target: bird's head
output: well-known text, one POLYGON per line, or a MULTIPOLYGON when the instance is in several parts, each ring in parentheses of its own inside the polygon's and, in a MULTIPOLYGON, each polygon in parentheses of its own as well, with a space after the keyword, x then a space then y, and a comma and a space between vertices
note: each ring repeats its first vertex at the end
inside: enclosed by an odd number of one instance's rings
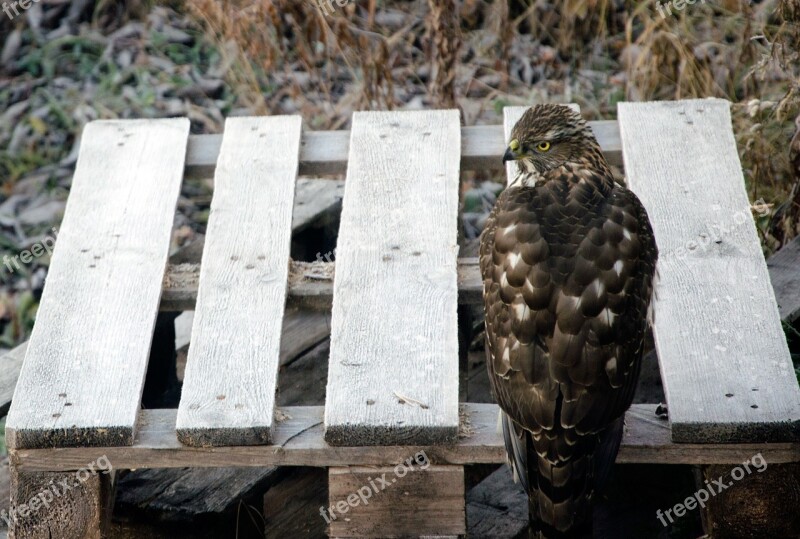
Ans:
POLYGON ((522 171, 541 175, 568 162, 575 161, 586 155, 587 151, 597 147, 597 143, 590 129, 579 113, 564 105, 545 104, 533 106, 527 110, 513 128, 509 144, 503 157, 503 161, 517 161, 522 171))

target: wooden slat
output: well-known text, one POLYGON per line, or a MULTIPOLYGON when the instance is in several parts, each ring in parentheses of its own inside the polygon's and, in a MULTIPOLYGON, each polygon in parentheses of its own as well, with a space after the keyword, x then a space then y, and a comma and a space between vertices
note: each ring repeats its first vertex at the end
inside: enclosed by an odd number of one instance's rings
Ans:
MULTIPOLYGON (((344 174, 346 170, 351 136, 349 131, 304 131, 300 154, 299 174, 306 175, 344 174)), ((461 126, 461 170, 502 169, 502 157, 506 147, 503 127, 498 125, 461 126)), ((190 137, 187 159, 187 175, 191 177, 212 177, 223 135, 195 135, 190 137)), ((621 149, 617 122, 612 120, 589 122, 609 162, 618 165, 622 163, 621 149)))
POLYGON ((296 183, 295 200, 292 218, 292 233, 297 233, 322 220, 329 214, 334 214, 340 210, 344 189, 344 180, 327 180, 316 178, 299 178, 296 183))
MULTIPOLYGON (((288 289, 288 301, 290 305, 321 310, 330 310, 332 304, 334 263, 318 263, 311 265, 307 263, 291 261, 289 273, 295 278, 290 278, 288 289)), ((180 311, 195 309, 200 270, 200 264, 185 263, 187 264, 169 265, 166 273, 160 310, 171 311, 180 311)), ((459 303, 466 304, 480 304, 482 300, 482 287, 477 258, 460 258, 457 263, 459 303)))
MULTIPOLYGON (((456 444, 451 446, 384 446, 334 447, 325 442, 323 436, 323 406, 304 406, 280 408, 282 420, 276 423, 273 446, 250 446, 197 448, 184 446, 178 442, 175 431, 176 409, 142 410, 135 442, 132 447, 109 447, 92 453, 106 455, 116 470, 134 468, 304 466, 394 465, 423 449, 432 462, 438 464, 461 464, 504 463, 506 458, 502 435, 497 429, 498 408, 495 404, 461 404, 460 436, 456 444)), ((800 461, 800 443, 744 444, 676 444, 671 441, 669 423, 655 416, 656 405, 635 405, 627 412, 625 431, 617 463, 699 464, 739 464, 759 452, 769 464, 800 461)), ((13 451, 10 456, 11 463, 26 471, 52 470, 57 471, 76 470, 86 467, 86 448, 59 448, 55 449, 29 449, 13 451)))
POLYGON ((456 273, 460 135, 458 111, 354 113, 350 156, 338 240, 332 316, 332 335, 325 419, 327 441, 335 445, 389 445, 405 443, 445 443, 455 441, 458 419, 457 277, 456 273))
POLYGON ((85 445, 127 445, 132 441, 168 253, 173 219, 183 171, 189 127, 188 119, 130 121, 99 121, 86 125, 69 198, 23 368, 15 392, 6 430, 10 447, 35 447, 85 445))
POLYGON ((201 265, 197 303, 177 423, 179 440, 188 445, 244 445, 269 443, 273 421, 282 322, 286 294, 292 225, 292 214, 301 130, 301 117, 228 118, 215 178, 215 187, 201 265))
MULTIPOLYGON (((783 322, 790 323, 796 320, 800 307, 794 308, 800 300, 799 282, 800 276, 791 261, 800 251, 800 239, 783 248, 790 249, 790 254, 781 256, 783 249, 767 260, 772 284, 783 322)), ((161 310, 178 311, 194 309, 199 278, 199 263, 182 265, 168 265, 165 287, 162 293, 161 310)), ((315 270, 312 277, 289 283, 287 306, 299 306, 329 311, 332 301, 332 279, 320 279, 323 274, 333 274, 332 268, 321 270, 315 270)), ((0 417, 7 413, 28 343, 24 343, 6 354, 0 361, 0 417)), ((458 266, 459 303, 477 305, 482 303, 482 285, 477 258, 459 258, 458 266)), ((293 262, 290 266, 290 273, 304 273, 299 264, 293 262)), ((298 208, 295 200, 295 213, 298 208)))
POLYGON ((640 196, 650 215, 660 252, 658 267, 659 280, 656 289, 654 334, 672 425, 673 440, 681 442, 796 441, 800 432, 800 393, 747 198, 731 124, 728 101, 711 99, 654 103, 620 103, 619 108, 620 129, 628 185, 640 196))

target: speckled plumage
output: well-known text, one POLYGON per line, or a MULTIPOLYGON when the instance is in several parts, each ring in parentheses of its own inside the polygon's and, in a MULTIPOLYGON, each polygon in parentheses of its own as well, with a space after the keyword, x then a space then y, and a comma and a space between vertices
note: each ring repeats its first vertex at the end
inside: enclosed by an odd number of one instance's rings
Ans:
POLYGON ((618 450, 624 412, 630 406, 639 371, 657 253, 654 237, 645 209, 634 194, 616 183, 589 126, 573 110, 560 105, 540 105, 529 109, 515 126, 505 160, 515 159, 521 172, 498 199, 481 237, 480 264, 484 287, 487 363, 493 393, 504 414, 504 434, 511 464, 529 494, 532 534, 546 537, 581 537, 590 532, 592 495, 609 470, 618 450))

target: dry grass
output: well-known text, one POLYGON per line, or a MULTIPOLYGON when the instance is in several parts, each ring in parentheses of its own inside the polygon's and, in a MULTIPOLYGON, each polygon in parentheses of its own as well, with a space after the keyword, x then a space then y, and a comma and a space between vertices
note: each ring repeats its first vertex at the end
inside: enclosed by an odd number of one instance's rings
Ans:
POLYGON ((387 67, 390 63, 390 49, 399 36, 385 36, 370 30, 377 0, 370 0, 365 10, 365 24, 355 25, 351 21, 359 8, 353 3, 341 8, 334 2, 337 11, 327 14, 321 6, 309 1, 283 0, 199 0, 183 4, 225 53, 240 92, 242 105, 257 113, 285 109, 287 100, 318 128, 341 128, 343 115, 325 105, 340 104, 349 111, 365 108, 393 108, 393 78, 387 67), (337 81, 356 81, 355 91, 343 96, 337 90, 337 81))
POLYGON ((753 6, 743 2, 723 2, 715 6, 695 4, 671 17, 663 18, 647 4, 640 4, 626 23, 626 54, 624 59, 627 76, 626 98, 632 100, 673 99, 713 96, 727 98, 734 103, 732 110, 735 130, 749 191, 753 200, 763 197, 782 209, 777 218, 762 220, 759 225, 767 252, 777 249, 798 234, 799 207, 794 197, 799 179, 790 166, 789 143, 795 131, 793 119, 800 114, 797 24, 788 18, 797 15, 797 0, 786 0, 780 4, 768 2, 753 6))
POLYGON ((230 57, 243 106, 259 112, 299 112, 316 128, 339 128, 347 125, 352 110, 460 106, 467 123, 496 120, 503 104, 546 100, 579 102, 590 117, 613 117, 618 100, 653 100, 716 96, 732 100, 736 134, 752 200, 763 197, 781 211, 775 218, 759 222, 767 250, 773 250, 799 233, 798 178, 792 164, 788 146, 795 132, 794 120, 800 113, 799 0, 767 0, 752 7, 748 2, 733 0, 692 4, 663 18, 653 2, 602 0, 547 2, 528 0, 423 0, 403 2, 353 2, 327 13, 314 2, 279 0, 198 0, 184 4, 230 57))
MULTIPOLYGON (((662 19, 653 0, 562 0, 355 0, 327 11, 313 0, 100 0, 93 2, 67 1, 36 3, 28 15, 12 20, 0 15, 0 108, 6 121, 0 124, 0 197, 23 196, 17 212, 66 197, 73 160, 67 158, 84 123, 96 118, 184 115, 191 118, 193 132, 219 132, 226 116, 237 114, 301 114, 311 129, 346 129, 354 109, 412 109, 459 106, 466 124, 499 123, 504 105, 538 102, 577 102, 589 119, 615 118, 617 101, 719 96, 731 100, 738 145, 751 200, 764 198, 775 211, 758 222, 766 252, 772 252, 800 233, 800 134, 800 28, 800 0, 765 0, 757 4, 736 0, 696 2, 662 19), (42 15, 40 28, 31 22, 37 9, 42 15)), ((12 303, 0 297, 0 341, 16 342, 28 332, 35 304, 41 267, 31 267, 30 285, 17 281, 21 291, 12 303)), ((180 231, 203 223, 207 217, 211 186, 186 184, 192 200, 180 231)), ((39 233, 37 225, 0 234, 0 247, 14 253, 39 233)), ((499 171, 481 171, 466 178, 464 190, 473 183, 500 178, 499 171)), ((57 224, 58 216, 40 225, 43 230, 57 224)))

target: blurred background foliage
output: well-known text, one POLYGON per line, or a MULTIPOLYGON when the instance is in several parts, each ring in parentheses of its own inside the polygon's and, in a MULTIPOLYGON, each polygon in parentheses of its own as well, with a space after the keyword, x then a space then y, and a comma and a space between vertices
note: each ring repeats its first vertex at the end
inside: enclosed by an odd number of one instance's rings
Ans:
MULTIPOLYGON (((84 124, 94 119, 187 116, 195 133, 220 133, 226 116, 245 114, 301 114, 309 129, 346 129, 354 110, 459 107, 465 124, 500 123, 503 105, 539 102, 576 102, 588 119, 614 119, 618 101, 675 99, 714 96, 730 99, 739 150, 750 200, 765 199, 771 211, 756 222, 768 255, 798 235, 800 203, 800 0, 697 1, 669 14, 661 1, 589 0, 352 0, 341 7, 336 0, 170 0, 40 0, 14 19, 0 12, 0 257, 13 257, 41 240, 60 224, 84 124)), ((0 260, 0 346, 9 347, 24 340, 30 331, 48 262, 46 255, 10 273, 0 260)), ((173 246, 183 245, 204 229, 212 192, 211 180, 185 181, 176 220, 173 246)), ((497 189, 491 182, 501 177, 499 169, 464 175, 465 209, 479 215, 497 189)))

